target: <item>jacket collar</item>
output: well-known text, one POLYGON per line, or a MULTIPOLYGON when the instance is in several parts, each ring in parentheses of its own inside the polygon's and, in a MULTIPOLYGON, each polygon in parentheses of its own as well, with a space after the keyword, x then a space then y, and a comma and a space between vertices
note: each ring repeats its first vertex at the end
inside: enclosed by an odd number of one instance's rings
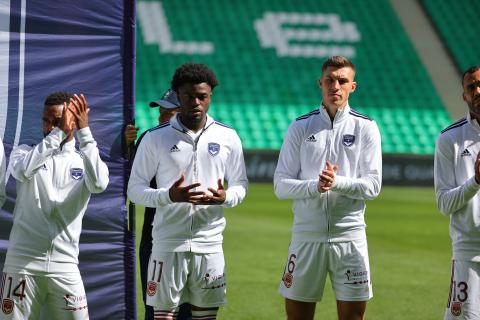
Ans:
MULTIPOLYGON (((333 121, 333 124, 338 123, 344 120, 349 113, 351 108, 350 107, 348 103, 343 108, 339 108, 337 111, 333 121)), ((330 123, 332 123, 332 122, 328 113, 325 106, 322 103, 319 109, 322 119, 330 123)))
POLYGON ((54 153, 58 154, 67 153, 76 151, 76 150, 75 146, 76 142, 75 138, 71 138, 73 139, 69 141, 64 143, 62 141, 60 148, 54 153))
MULTIPOLYGON (((170 125, 177 130, 178 130, 185 133, 189 131, 180 121, 179 116, 180 116, 178 112, 175 116, 170 119, 170 125)), ((203 129, 199 131, 205 130, 212 124, 215 122, 213 118, 211 118, 207 113, 206 118, 207 116, 206 123, 203 129)))
POLYGON ((468 122, 474 129, 475 130, 480 133, 480 126, 478 121, 474 118, 472 116, 469 111, 467 115, 467 120, 468 122))

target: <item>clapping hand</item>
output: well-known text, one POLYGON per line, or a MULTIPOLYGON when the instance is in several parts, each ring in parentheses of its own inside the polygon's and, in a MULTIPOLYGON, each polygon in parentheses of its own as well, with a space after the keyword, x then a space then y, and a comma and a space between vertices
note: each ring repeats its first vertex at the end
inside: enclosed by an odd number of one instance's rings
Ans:
POLYGON ((74 94, 74 97, 70 99, 69 109, 72 113, 75 118, 77 129, 82 129, 88 126, 88 114, 90 110, 85 97, 82 93, 79 97, 77 94, 74 94))
POLYGON ((319 180, 317 185, 317 189, 321 194, 330 190, 335 180, 336 172, 339 166, 331 164, 328 160, 326 163, 326 169, 323 170, 319 176, 319 180))

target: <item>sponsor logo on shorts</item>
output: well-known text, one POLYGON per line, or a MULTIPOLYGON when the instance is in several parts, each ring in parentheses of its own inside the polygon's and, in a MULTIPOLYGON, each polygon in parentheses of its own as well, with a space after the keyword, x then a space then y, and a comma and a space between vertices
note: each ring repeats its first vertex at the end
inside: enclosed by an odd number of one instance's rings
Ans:
POLYGON ((205 283, 204 287, 201 288, 204 289, 217 289, 222 288, 226 286, 225 275, 225 273, 220 274, 216 275, 212 275, 208 273, 205 273, 204 278, 205 283))
POLYGON ((65 306, 64 310, 73 312, 80 311, 88 309, 87 300, 86 295, 78 296, 71 295, 69 294, 65 294, 63 298, 64 298, 65 302, 65 306))
POLYGON ((284 276, 283 281, 286 288, 290 288, 292 286, 293 282, 293 275, 290 273, 286 273, 284 276))
POLYGON ((14 304, 13 300, 6 298, 2 300, 2 310, 4 314, 10 314, 12 313, 14 308, 14 304))
POLYGON ((460 316, 462 313, 462 303, 460 302, 453 302, 451 306, 451 311, 452 315, 456 316, 460 316))
POLYGON ((147 295, 150 296, 154 296, 156 294, 157 288, 157 283, 153 281, 149 281, 147 285, 147 295))
POLYGON ((361 271, 357 271, 347 270, 345 273, 346 278, 346 282, 343 283, 346 284, 365 284, 369 282, 369 276, 368 271, 365 270, 361 271))

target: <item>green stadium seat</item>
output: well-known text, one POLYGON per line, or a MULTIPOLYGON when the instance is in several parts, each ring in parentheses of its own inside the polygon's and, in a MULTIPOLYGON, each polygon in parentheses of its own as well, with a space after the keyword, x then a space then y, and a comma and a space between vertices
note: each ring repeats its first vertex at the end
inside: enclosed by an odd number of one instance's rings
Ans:
POLYGON ((464 0, 460 1, 442 0, 420 0, 423 5, 452 55, 460 71, 462 72, 472 65, 478 64, 480 55, 480 43, 478 40, 478 31, 480 27, 480 21, 477 16, 480 11, 480 2, 477 0, 464 0))

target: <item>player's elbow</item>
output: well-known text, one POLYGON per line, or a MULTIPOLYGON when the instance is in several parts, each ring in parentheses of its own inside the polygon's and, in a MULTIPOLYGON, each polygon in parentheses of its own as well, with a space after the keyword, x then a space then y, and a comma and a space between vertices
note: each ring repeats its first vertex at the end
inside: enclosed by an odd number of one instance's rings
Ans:
POLYGON ((108 176, 103 179, 98 180, 93 184, 89 187, 90 192, 93 193, 100 193, 104 192, 107 188, 109 183, 109 178, 108 176))
POLYGON ((438 209, 442 214, 446 216, 450 216, 455 210, 448 199, 447 195, 445 193, 441 192, 437 192, 436 195, 436 200, 438 209))
POLYGON ((135 203, 139 202, 140 198, 136 195, 138 195, 138 193, 136 190, 137 188, 135 184, 131 183, 129 183, 127 189, 127 195, 130 200, 135 203))
POLYGON ((446 202, 438 199, 437 200, 437 206, 441 214, 445 215, 446 216, 450 216, 453 212, 452 208, 445 203, 446 202))
POLYGON ((274 183, 274 192, 277 198, 281 200, 284 200, 289 198, 287 193, 283 187, 282 189, 281 183, 280 183, 276 181, 274 183))
POLYGON ((364 200, 372 200, 376 198, 380 194, 381 188, 381 180, 379 179, 374 178, 367 180, 363 185, 363 196, 364 200))
POLYGON ((366 200, 372 200, 376 198, 380 193, 381 188, 380 184, 374 183, 372 188, 366 193, 366 200))

